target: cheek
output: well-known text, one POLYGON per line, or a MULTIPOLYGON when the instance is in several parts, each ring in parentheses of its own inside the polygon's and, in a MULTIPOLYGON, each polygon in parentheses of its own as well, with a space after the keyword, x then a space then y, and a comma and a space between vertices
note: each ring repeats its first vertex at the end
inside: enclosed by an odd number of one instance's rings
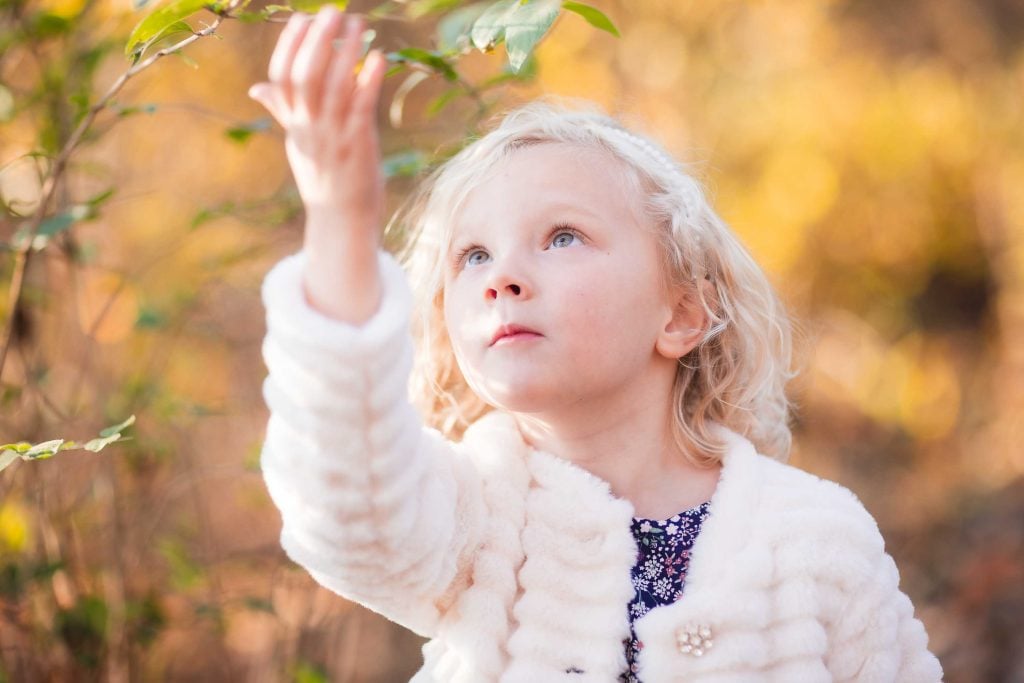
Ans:
POLYGON ((453 351, 460 366, 464 372, 465 350, 468 346, 466 340, 469 335, 470 319, 467 313, 467 307, 457 287, 450 287, 445 290, 443 311, 444 322, 453 351))

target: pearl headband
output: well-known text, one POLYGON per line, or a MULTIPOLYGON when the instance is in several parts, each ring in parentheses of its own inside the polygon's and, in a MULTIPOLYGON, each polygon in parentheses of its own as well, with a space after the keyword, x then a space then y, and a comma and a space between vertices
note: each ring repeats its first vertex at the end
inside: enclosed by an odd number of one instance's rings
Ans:
POLYGON ((681 171, 677 163, 661 150, 643 138, 622 128, 602 122, 590 122, 592 130, 601 134, 610 134, 610 137, 623 141, 639 150, 648 157, 654 159, 661 168, 665 171, 674 191, 678 192, 683 202, 683 208, 687 218, 694 218, 698 213, 698 208, 701 202, 699 187, 681 171))

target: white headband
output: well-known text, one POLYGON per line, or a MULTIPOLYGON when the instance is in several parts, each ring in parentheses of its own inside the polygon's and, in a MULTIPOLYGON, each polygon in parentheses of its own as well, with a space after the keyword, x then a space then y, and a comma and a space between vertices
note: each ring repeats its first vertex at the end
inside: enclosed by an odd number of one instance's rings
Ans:
POLYGON ((602 122, 590 122, 593 129, 597 132, 598 127, 602 133, 610 133, 612 137, 622 141, 626 141, 635 148, 640 150, 650 158, 654 159, 665 172, 674 186, 674 190, 680 193, 683 200, 683 207, 688 218, 693 218, 696 214, 700 199, 698 186, 684 174, 676 162, 661 150, 643 138, 625 129, 602 122))

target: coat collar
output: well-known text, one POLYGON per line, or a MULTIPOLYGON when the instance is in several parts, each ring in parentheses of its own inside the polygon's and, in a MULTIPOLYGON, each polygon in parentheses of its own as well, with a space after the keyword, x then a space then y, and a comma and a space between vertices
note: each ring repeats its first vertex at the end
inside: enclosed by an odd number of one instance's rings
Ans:
MULTIPOLYGON (((758 454, 750 440, 719 424, 715 429, 725 443, 720 478, 711 499, 708 515, 692 550, 692 558, 687 575, 687 595, 713 588, 747 543, 751 530, 751 510, 756 508, 756 498, 760 495, 758 461, 765 457, 758 454)), ((484 465, 489 469, 516 469, 521 477, 524 468, 543 486, 571 491, 571 496, 581 508, 593 510, 606 509, 609 514, 601 521, 621 520, 625 526, 623 532, 628 534, 628 523, 634 513, 630 501, 616 497, 607 482, 571 462, 546 452, 533 449, 525 443, 513 417, 501 411, 492 411, 479 419, 467 430, 465 441, 487 446, 490 462, 484 465)))

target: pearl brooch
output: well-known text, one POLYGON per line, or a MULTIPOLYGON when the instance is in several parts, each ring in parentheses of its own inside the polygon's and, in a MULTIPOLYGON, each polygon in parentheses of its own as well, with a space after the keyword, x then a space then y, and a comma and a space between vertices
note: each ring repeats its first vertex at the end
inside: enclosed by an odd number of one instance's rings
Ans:
POLYGON ((691 623, 678 630, 676 634, 679 651, 684 654, 690 654, 697 657, 701 657, 709 650, 713 647, 712 633, 710 627, 704 624, 696 625, 691 623))

